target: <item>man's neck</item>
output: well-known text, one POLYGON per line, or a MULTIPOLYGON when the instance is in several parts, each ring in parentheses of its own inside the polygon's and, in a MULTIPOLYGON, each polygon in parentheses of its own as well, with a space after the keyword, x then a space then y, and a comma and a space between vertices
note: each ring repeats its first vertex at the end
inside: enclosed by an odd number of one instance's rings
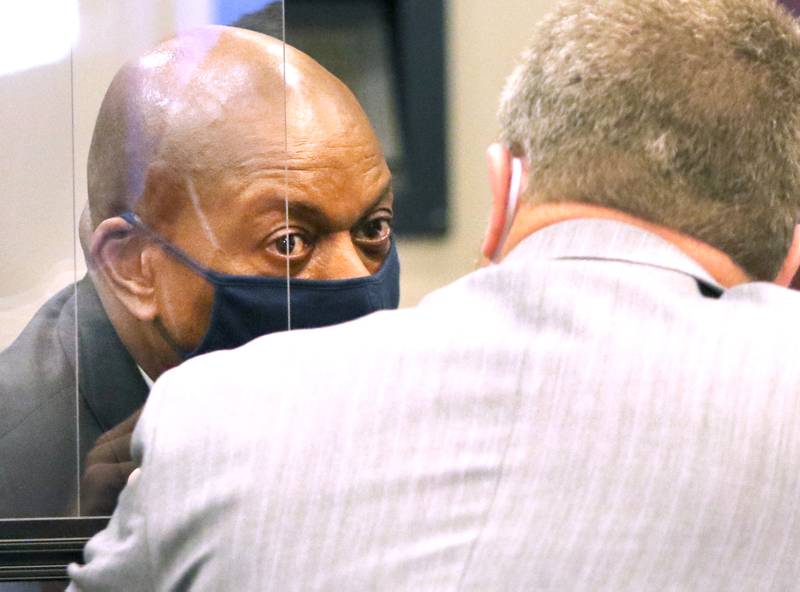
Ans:
POLYGON ((659 236, 672 244, 694 260, 702 267, 722 286, 729 287, 750 281, 748 275, 730 257, 720 250, 692 237, 661 225, 655 224, 610 208, 573 202, 562 203, 521 204, 503 250, 503 257, 526 237, 547 226, 564 221, 583 218, 608 219, 626 223, 643 229, 659 236))

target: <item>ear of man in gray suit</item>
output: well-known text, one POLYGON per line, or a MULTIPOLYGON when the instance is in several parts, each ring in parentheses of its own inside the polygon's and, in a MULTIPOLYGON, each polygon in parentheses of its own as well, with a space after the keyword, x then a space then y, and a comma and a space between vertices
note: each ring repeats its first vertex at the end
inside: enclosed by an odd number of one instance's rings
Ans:
POLYGON ((538 25, 500 100, 501 142, 488 150, 493 201, 483 254, 494 263, 430 295, 415 309, 378 313, 338 327, 263 337, 237 350, 210 354, 189 362, 159 379, 134 435, 132 452, 142 471, 126 489, 108 528, 87 544, 84 566, 70 566, 74 590, 661 590, 788 590, 800 581, 800 374, 796 358, 800 296, 786 288, 800 259, 800 25, 772 0, 566 0, 538 25))

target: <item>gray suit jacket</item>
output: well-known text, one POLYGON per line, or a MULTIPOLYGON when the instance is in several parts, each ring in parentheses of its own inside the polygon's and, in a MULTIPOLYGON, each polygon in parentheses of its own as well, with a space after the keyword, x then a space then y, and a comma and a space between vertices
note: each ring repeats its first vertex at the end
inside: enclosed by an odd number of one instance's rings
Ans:
POLYGON ((86 277, 75 285, 67 287, 43 305, 17 339, 0 354, 0 518, 29 518, 70 515, 75 512, 80 465, 98 436, 126 418, 144 404, 148 389, 134 361, 118 337, 105 312, 90 279, 86 277))
POLYGON ((159 379, 134 437, 134 452, 143 464, 140 478, 125 490, 111 524, 86 547, 87 566, 69 570, 78 590, 431 590, 440 591, 555 590, 788 590, 800 587, 800 370, 796 362, 800 295, 762 282, 723 291, 693 260, 655 236, 617 222, 580 220, 553 225, 527 238, 499 265, 479 271, 431 295, 418 308, 377 314, 332 328, 263 337, 235 351, 216 353, 189 362, 159 379))

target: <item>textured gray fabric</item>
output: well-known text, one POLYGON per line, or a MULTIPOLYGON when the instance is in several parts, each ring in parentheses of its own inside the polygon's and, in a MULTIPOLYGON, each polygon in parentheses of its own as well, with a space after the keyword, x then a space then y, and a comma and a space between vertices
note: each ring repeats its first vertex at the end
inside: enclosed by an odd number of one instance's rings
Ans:
POLYGON ((77 588, 88 590, 465 590, 791 590, 800 582, 800 375, 796 361, 800 296, 764 282, 722 291, 694 262, 660 238, 617 222, 582 220, 553 225, 529 237, 500 265, 479 271, 431 295, 415 309, 380 313, 334 328, 268 336, 231 352, 219 352, 190 361, 158 381, 134 436, 134 454, 142 461, 142 476, 124 491, 110 526, 87 545, 87 566, 69 569, 77 588))

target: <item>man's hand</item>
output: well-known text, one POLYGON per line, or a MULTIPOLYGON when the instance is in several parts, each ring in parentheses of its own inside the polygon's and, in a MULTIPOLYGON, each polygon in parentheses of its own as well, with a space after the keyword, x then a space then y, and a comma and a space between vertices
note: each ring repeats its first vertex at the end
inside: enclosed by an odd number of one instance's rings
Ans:
POLYGON ((136 467, 130 456, 130 447, 131 437, 141 412, 141 408, 128 418, 99 437, 91 451, 87 454, 85 471, 81 480, 80 501, 80 515, 110 515, 115 508, 119 494, 125 486, 129 476, 136 467))

